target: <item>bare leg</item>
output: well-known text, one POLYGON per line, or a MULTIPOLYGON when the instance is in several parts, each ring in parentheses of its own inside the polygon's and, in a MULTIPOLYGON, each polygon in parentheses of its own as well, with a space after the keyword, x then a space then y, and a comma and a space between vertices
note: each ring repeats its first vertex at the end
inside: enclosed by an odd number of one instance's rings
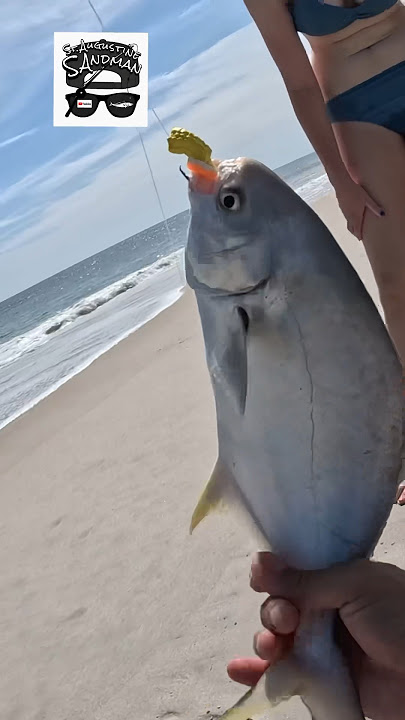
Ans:
POLYGON ((400 505, 405 505, 405 486, 402 482, 398 489, 397 498, 396 502, 400 505))
MULTIPOLYGON (((363 243, 376 280, 388 330, 396 349, 405 372, 405 141, 403 137, 379 126, 367 123, 352 122, 335 125, 334 129, 343 159, 351 174, 385 210, 386 216, 380 219, 366 209, 363 231, 363 243)), ((405 505, 405 484, 399 488, 397 500, 398 504, 405 505)))
POLYGON ((363 241, 378 287, 388 329, 403 366, 405 367, 405 142, 402 137, 377 125, 351 122, 334 126, 342 156, 350 172, 385 210, 386 216, 382 218, 374 216, 370 211, 366 210, 363 241))

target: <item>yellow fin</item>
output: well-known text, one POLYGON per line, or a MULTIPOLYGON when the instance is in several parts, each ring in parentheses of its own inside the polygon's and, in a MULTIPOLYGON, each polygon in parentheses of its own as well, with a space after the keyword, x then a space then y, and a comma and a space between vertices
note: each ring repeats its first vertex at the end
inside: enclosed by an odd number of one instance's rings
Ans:
MULTIPOLYGON (((263 716, 269 717, 273 708, 287 701, 292 697, 300 694, 299 683, 301 675, 295 660, 288 659, 273 666, 262 675, 257 684, 242 696, 236 704, 220 716, 219 720, 262 720, 263 716)), ((328 717, 323 712, 321 717, 328 717)))
POLYGON ((228 476, 223 464, 218 459, 210 478, 197 504, 192 516, 190 527, 190 535, 194 531, 198 524, 208 515, 216 510, 227 506, 227 498, 229 486, 229 481, 228 476))
POLYGON ((177 127, 172 129, 171 133, 168 139, 168 146, 169 152, 179 154, 184 154, 193 159, 198 160, 212 166, 214 166, 211 158, 212 150, 203 140, 194 134, 182 128, 177 127))
POLYGON ((264 687, 264 683, 261 679, 257 685, 242 696, 236 704, 220 716, 219 720, 254 720, 254 718, 262 718, 264 713, 268 712, 271 706, 265 694, 264 687))

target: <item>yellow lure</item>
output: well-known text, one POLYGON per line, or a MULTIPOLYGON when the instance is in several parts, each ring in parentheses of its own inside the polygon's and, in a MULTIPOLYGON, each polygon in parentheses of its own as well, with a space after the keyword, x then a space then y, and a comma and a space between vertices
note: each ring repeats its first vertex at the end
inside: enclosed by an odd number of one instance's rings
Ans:
POLYGON ((179 154, 184 154, 193 159, 214 167, 211 157, 212 149, 200 138, 194 134, 182 128, 173 128, 168 139, 168 146, 169 152, 179 154))

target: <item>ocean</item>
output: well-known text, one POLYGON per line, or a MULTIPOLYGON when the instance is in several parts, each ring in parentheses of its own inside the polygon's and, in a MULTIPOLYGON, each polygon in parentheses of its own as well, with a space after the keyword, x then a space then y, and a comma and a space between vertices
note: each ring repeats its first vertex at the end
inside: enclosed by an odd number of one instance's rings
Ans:
MULTIPOLYGON (((119 242, 26 290, 0 303, 0 428, 5 426, 84 368, 107 350, 136 330, 178 299, 182 294, 185 282, 183 260, 188 222, 188 210, 119 242)), ((331 187, 315 152, 275 170, 308 203, 329 192, 331 187)))

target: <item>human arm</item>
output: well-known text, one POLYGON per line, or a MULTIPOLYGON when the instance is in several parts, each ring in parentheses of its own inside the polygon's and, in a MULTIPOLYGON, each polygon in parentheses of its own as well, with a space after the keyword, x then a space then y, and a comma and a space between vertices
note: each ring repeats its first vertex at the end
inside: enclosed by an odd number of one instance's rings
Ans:
POLYGON ((341 208, 348 222, 348 228, 361 238, 364 210, 366 206, 377 215, 382 215, 382 209, 351 177, 342 159, 334 133, 329 119, 321 90, 304 47, 296 31, 284 0, 243 0, 281 74, 295 114, 300 124, 323 165, 331 183, 335 190, 341 208))

